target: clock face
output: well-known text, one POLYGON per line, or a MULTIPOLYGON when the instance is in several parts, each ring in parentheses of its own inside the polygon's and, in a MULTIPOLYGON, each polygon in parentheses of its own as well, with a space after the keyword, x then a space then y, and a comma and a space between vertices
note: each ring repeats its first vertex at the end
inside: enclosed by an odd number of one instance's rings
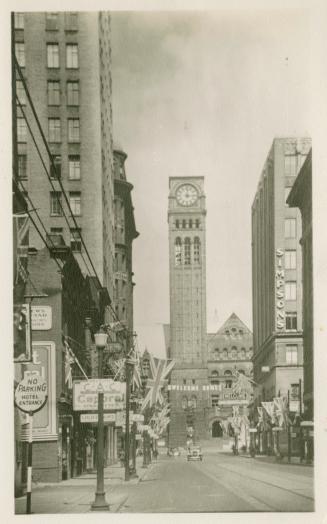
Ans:
POLYGON ((185 206, 189 206, 193 205, 196 201, 198 196, 198 194, 196 190, 193 185, 187 184, 183 184, 185 185, 180 186, 176 193, 177 202, 182 205, 185 206))

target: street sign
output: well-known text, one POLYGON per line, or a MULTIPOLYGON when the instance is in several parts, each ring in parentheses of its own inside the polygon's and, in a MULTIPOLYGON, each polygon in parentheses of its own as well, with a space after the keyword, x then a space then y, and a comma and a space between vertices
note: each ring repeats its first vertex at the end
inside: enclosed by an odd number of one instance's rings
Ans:
POLYGON ((121 410, 124 406, 126 387, 126 383, 115 381, 111 379, 91 379, 87 380, 77 380, 73 382, 73 407, 74 411, 97 411, 98 407, 98 394, 99 388, 102 388, 104 395, 104 410, 121 410))
POLYGON ((42 409, 47 400, 48 390, 46 381, 36 372, 26 372, 22 381, 18 385, 15 392, 15 404, 20 410, 26 413, 34 413, 42 409))
MULTIPOLYGON (((80 414, 80 422, 83 423, 97 423, 98 421, 98 414, 96 413, 89 413, 85 414, 80 414)), ((116 417, 116 413, 104 413, 103 419, 105 423, 108 422, 115 422, 116 417)))

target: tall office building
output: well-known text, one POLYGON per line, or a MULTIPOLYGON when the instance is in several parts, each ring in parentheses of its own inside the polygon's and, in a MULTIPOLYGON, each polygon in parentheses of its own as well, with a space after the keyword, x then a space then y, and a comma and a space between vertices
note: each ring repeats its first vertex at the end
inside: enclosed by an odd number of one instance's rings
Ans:
POLYGON ((307 138, 276 138, 273 142, 264 166, 252 207, 252 269, 253 297, 254 379, 258 386, 255 390, 255 406, 264 400, 269 400, 278 395, 287 396, 289 390, 294 410, 299 408, 299 395, 302 388, 303 372, 302 309, 302 261, 299 241, 301 237, 301 216, 299 210, 287 206, 286 200, 298 173, 311 147, 311 140, 307 138))
MULTIPOLYGON (((114 236, 114 189, 112 136, 110 18, 107 12, 49 12, 45 13, 15 13, 15 46, 16 56, 24 76, 52 154, 56 170, 50 163, 33 118, 22 83, 17 74, 17 95, 29 120, 52 181, 51 187, 22 114, 21 108, 17 107, 18 157, 19 177, 38 212, 48 232, 54 241, 61 235, 67 245, 71 247, 84 273, 93 272, 80 239, 81 233, 92 259, 101 284, 113 296, 114 236), (61 180, 77 225, 69 217, 67 225, 60 206, 61 202, 68 217, 69 213, 58 178, 61 180)), ((30 246, 40 249, 43 243, 35 230, 30 228, 30 246)))
POLYGON ((205 421, 205 408, 209 402, 206 394, 200 386, 207 383, 206 304, 206 236, 205 221, 206 213, 203 177, 169 177, 169 208, 168 213, 169 235, 170 297, 170 344, 169 357, 174 359, 176 363, 171 375, 171 385, 178 384, 189 385, 193 390, 188 412, 183 408, 182 397, 178 392, 171 391, 169 399, 171 403, 171 410, 169 430, 169 446, 185 445, 188 432, 198 439, 207 437, 207 425, 205 421))

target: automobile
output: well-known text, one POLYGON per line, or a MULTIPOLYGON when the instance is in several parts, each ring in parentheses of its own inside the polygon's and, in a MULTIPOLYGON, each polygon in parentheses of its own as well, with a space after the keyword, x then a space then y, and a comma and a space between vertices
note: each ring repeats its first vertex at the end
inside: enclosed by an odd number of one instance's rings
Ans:
POLYGON ((187 459, 187 461, 194 460, 198 460, 202 461, 203 459, 202 451, 200 446, 193 446, 188 448, 187 459))

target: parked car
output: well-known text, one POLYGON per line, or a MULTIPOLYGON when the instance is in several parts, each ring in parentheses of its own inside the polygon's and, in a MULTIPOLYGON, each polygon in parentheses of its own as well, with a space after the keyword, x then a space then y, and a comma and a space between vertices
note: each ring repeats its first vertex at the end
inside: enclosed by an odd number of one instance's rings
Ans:
POLYGON ((193 446, 189 448, 188 447, 187 459, 188 461, 193 460, 198 460, 202 461, 203 459, 202 451, 200 446, 193 446))

